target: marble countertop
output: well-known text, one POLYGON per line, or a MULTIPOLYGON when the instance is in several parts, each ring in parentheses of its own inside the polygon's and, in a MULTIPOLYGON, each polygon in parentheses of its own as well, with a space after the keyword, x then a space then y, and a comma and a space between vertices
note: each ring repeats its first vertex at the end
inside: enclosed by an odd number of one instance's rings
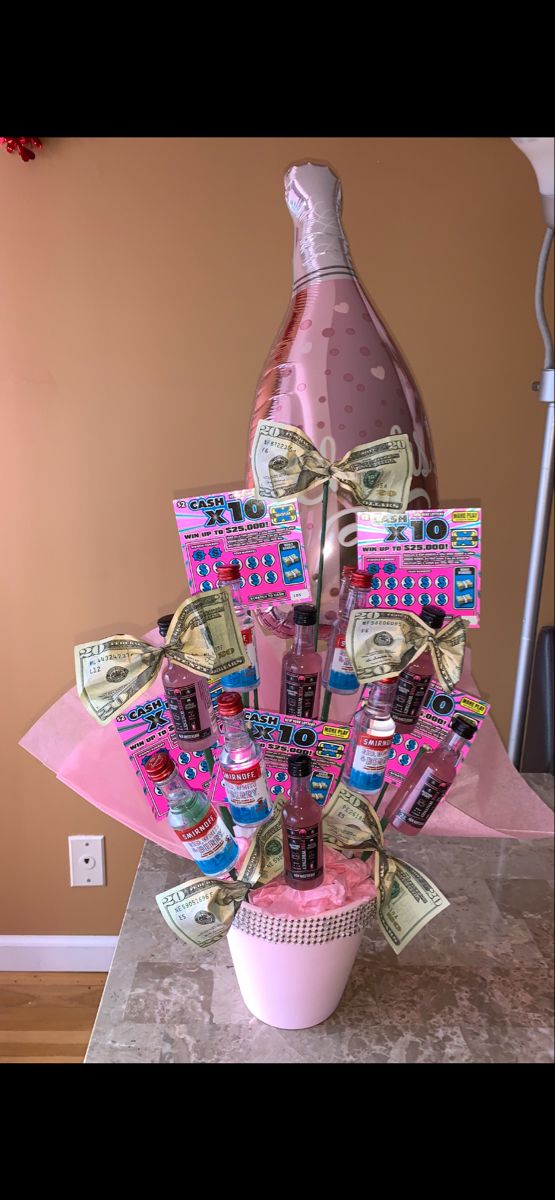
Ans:
POLYGON ((336 1012, 320 1026, 298 1031, 277 1030, 258 1021, 245 1007, 238 989, 226 939, 209 951, 194 950, 176 938, 158 912, 154 895, 199 872, 194 865, 149 842, 145 845, 87 1054, 85 1063, 279 1063, 494 1062, 545 1063, 553 1061, 553 929, 553 840, 409 838, 398 835, 387 842, 393 853, 421 868, 448 897, 451 906, 431 922, 397 958, 386 944, 374 923, 367 929, 344 996, 336 1012))

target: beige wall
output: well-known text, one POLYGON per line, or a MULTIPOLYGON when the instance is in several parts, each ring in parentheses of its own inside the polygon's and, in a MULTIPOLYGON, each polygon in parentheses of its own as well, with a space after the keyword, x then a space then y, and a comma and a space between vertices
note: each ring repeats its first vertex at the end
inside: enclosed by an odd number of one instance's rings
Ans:
MULTIPOLYGON (((359 273, 400 344, 424 396, 433 432, 443 500, 481 502, 485 510, 483 629, 473 637, 475 672, 504 736, 507 732, 544 414, 529 385, 541 367, 542 353, 533 313, 533 279, 543 226, 535 179, 527 162, 508 139, 74 139, 54 141, 30 165, 0 153, 0 372, 3 416, 3 735, 2 930, 9 933, 117 933, 140 850, 140 839, 88 806, 15 744, 24 731, 72 682, 72 646, 87 635, 123 627, 140 633, 183 594, 184 576, 170 503, 173 496, 242 477, 248 416, 259 369, 286 307, 290 290, 291 224, 282 199, 282 172, 292 160, 310 157, 331 162, 343 179, 345 225, 359 273), (108 887, 100 889, 69 889, 67 835, 96 832, 106 834, 108 887)), ((541 622, 553 623, 552 600, 545 590, 541 622)))

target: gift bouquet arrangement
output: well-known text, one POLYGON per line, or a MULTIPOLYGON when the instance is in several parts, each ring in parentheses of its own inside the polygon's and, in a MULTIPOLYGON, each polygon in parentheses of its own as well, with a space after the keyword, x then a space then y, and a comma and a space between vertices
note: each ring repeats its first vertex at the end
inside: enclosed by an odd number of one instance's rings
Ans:
MULTIPOLYGON (((431 444, 423 409, 407 369, 356 278, 342 230, 339 182, 328 169, 305 164, 286 173, 286 198, 296 226, 293 302, 284 326, 263 370, 251 426, 249 470, 244 490, 183 497, 173 503, 190 595, 143 640, 119 633, 75 647, 77 692, 95 732, 79 725, 78 744, 90 743, 90 756, 110 758, 111 767, 92 801, 195 864, 179 887, 155 897, 163 918, 193 954, 227 936, 243 998, 256 1017, 283 1027, 304 1027, 325 1019, 339 1002, 366 924, 374 918, 396 954, 449 903, 429 878, 390 851, 390 830, 418 836, 441 806, 484 724, 490 706, 460 684, 468 628, 480 624, 481 511, 475 507, 439 508, 431 444), (125 811, 105 798, 117 778, 127 796, 125 811)), ((75 727, 75 709, 67 707, 61 724, 75 727)), ((81 791, 77 766, 64 779, 81 791)))
MULTIPOLYGON (((245 939, 278 947, 323 949, 356 951, 365 924, 376 913, 387 940, 396 952, 448 903, 428 877, 388 853, 383 843, 386 824, 418 834, 449 787, 477 729, 477 721, 451 698, 463 665, 466 619, 425 598, 418 614, 375 605, 383 566, 385 583, 397 582, 391 571, 391 531, 402 540, 415 523, 405 509, 413 471, 411 444, 406 434, 355 447, 339 464, 326 461, 299 428, 260 420, 252 451, 255 489, 177 500, 176 516, 193 594, 159 622, 160 646, 119 634, 74 648, 78 690, 85 708, 102 725, 113 721, 147 801, 203 872, 156 898, 164 918, 180 938, 201 948, 232 932, 231 946, 245 996, 257 975, 249 953, 246 974, 242 967, 245 939), (372 569, 344 567, 337 611, 320 654, 323 549, 319 560, 315 603, 306 600, 306 554, 297 501, 302 492, 340 477, 361 508, 360 558, 367 553, 363 524, 371 513, 388 555, 372 569), (291 605, 293 640, 290 650, 283 640, 277 711, 262 708, 259 697, 262 681, 258 652, 257 608, 292 596, 304 597, 291 605), (420 709, 435 703, 435 750, 420 747, 420 709), (333 697, 352 702, 364 690, 350 722, 333 721, 333 697), (401 784, 388 788, 388 764, 404 766, 407 755, 413 761, 401 784), (161 694, 141 704, 140 697, 156 680, 163 662, 161 694)), ((448 519, 438 510, 418 517, 438 534, 464 542, 460 562, 470 562, 477 602, 479 512, 461 511, 448 519)), ((297 998, 293 1015, 281 996, 278 1021, 304 1021, 297 998)), ((274 974, 266 963, 261 974, 266 989, 275 999, 274 974)), ((267 1008, 258 995, 248 1005, 264 1019, 267 1008)), ((432 569, 453 572, 443 559, 460 557, 452 550, 432 569)), ((315 993, 329 1007, 329 985, 315 993)), ((486 708, 478 699, 463 698, 483 714, 486 708)), ((293 964, 286 969, 298 986, 298 972, 293 964)))

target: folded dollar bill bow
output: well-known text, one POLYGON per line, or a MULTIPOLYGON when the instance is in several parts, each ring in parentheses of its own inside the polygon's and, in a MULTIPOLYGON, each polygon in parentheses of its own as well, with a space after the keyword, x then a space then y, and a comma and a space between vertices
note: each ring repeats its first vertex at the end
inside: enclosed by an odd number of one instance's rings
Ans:
POLYGON ((239 906, 253 888, 263 886, 281 873, 284 869, 281 824, 281 814, 284 798, 279 796, 274 806, 271 818, 256 831, 235 882, 211 880, 204 876, 191 879, 156 896, 158 906, 166 922, 179 938, 198 947, 208 947, 224 936, 232 923, 239 906))
POLYGON ((127 634, 108 636, 101 641, 77 645, 74 650, 77 690, 84 707, 102 725, 107 724, 147 688, 155 678, 165 656, 205 678, 218 678, 230 671, 239 669, 249 664, 228 588, 223 588, 207 593, 201 593, 185 600, 177 610, 170 625, 164 646, 158 647, 127 634))
POLYGON ((369 509, 404 511, 408 502, 413 470, 413 458, 410 440, 406 434, 393 435, 371 443, 357 445, 337 462, 331 462, 322 455, 307 436, 298 428, 277 422, 259 421, 252 446, 252 464, 256 490, 262 498, 292 498, 303 493, 313 486, 334 479, 354 496, 355 502, 369 509))
MULTIPOLYGON (((389 945, 398 954, 425 924, 447 907, 449 902, 428 878, 408 864, 386 853, 379 818, 366 798, 340 783, 322 813, 324 842, 338 850, 374 851, 374 876, 377 893, 377 916, 380 927, 389 945)), ((258 830, 240 870, 238 882, 217 881, 196 877, 158 895, 156 900, 165 921, 181 940, 201 948, 209 947, 226 935, 240 905, 251 890, 264 886, 283 872, 283 858, 281 824, 282 799, 276 803, 271 819, 258 830)))
POLYGON ((425 651, 430 651, 437 677, 445 691, 450 692, 461 677, 466 639, 466 623, 461 617, 455 618, 436 633, 417 616, 410 613, 398 614, 379 609, 354 609, 350 616, 346 634, 346 649, 360 683, 368 684, 390 676, 397 676, 414 660, 425 651))

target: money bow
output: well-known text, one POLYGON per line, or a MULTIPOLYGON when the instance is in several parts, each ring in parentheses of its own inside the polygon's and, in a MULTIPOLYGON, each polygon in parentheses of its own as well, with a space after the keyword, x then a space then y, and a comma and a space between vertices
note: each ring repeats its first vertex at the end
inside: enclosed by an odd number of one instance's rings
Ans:
POLYGON ((418 617, 410 613, 398 614, 378 609, 354 609, 350 616, 346 634, 346 649, 359 682, 366 684, 399 674, 425 651, 430 651, 437 677, 445 691, 450 692, 461 677, 466 638, 466 623, 458 616, 436 633, 418 617))
MULTIPOLYGON (((386 853, 379 818, 366 798, 340 783, 323 811, 323 836, 326 843, 339 850, 373 851, 378 921, 388 943, 398 954, 424 925, 447 906, 449 902, 428 878, 408 864, 386 853)), ((214 881, 197 877, 156 896, 157 904, 167 924, 180 939, 199 948, 209 947, 226 935, 242 902, 251 890, 264 886, 283 871, 281 816, 283 798, 276 802, 272 816, 256 833, 238 875, 238 882, 214 881)))
POLYGON ((301 429, 277 422, 259 421, 253 442, 252 464, 256 490, 261 497, 279 499, 296 497, 315 485, 335 479, 338 484, 352 493, 356 503, 370 509, 405 511, 408 502, 413 470, 412 446, 406 433, 387 437, 374 442, 358 445, 336 462, 327 461, 301 429))
POLYGON ((391 948, 398 954, 426 924, 450 904, 427 876, 406 862, 387 853, 384 847, 383 830, 377 813, 364 795, 353 791, 340 781, 323 811, 324 841, 340 850, 374 851, 374 880, 377 892, 377 917, 381 931, 391 948))
POLYGON ((208 947, 226 934, 241 903, 253 888, 264 886, 283 871, 283 850, 281 828, 281 814, 284 800, 282 796, 275 803, 271 817, 256 831, 244 860, 237 873, 237 881, 230 882, 197 877, 155 896, 158 906, 168 925, 181 939, 198 947, 208 947))
POLYGON ((177 610, 170 625, 164 646, 158 647, 129 635, 111 635, 98 642, 82 644, 74 648, 76 678, 78 694, 85 708, 100 724, 105 725, 150 685, 158 673, 164 656, 206 678, 216 678, 249 664, 228 588, 223 588, 207 593, 202 593, 186 599, 177 610))

